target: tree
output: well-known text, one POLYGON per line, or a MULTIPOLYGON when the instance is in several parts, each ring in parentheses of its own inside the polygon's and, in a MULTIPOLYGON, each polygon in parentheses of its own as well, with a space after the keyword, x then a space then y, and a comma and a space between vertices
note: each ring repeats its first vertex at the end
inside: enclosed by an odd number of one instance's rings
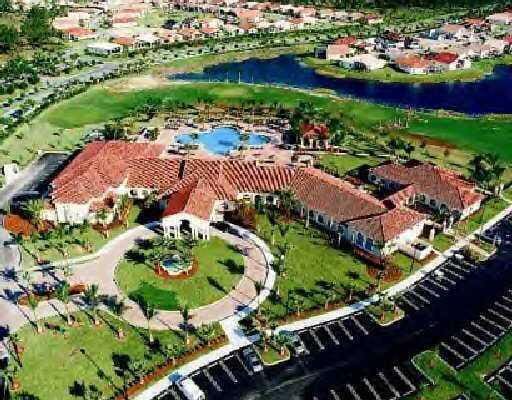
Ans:
POLYGON ((32 199, 25 202, 22 206, 22 210, 27 216, 31 220, 32 224, 38 228, 41 228, 42 218, 42 212, 44 208, 44 202, 40 199, 32 199))
POLYGON ((58 286, 56 294, 57 298, 57 299, 63 303, 65 307, 65 311, 67 322, 67 323, 70 327, 73 323, 71 316, 69 312, 70 292, 70 286, 68 282, 64 282, 58 286))
POLYGON ((209 346, 216 335, 216 331, 213 325, 211 324, 204 324, 206 325, 201 325, 197 330, 197 336, 199 336, 202 341, 206 342, 209 346))
POLYGON ((12 11, 12 4, 11 0, 0 0, 0 13, 7 13, 12 11))
MULTIPOLYGON (((19 39, 19 33, 16 29, 0 23, 0 53, 6 53, 10 51, 15 48, 17 43, 19 39)), ((1 6, 1 0, 0 1, 0 8, 1 6)))
POLYGON ((145 306, 141 308, 143 312, 146 319, 147 324, 147 328, 149 335, 149 342, 151 345, 154 341, 154 338, 152 332, 150 323, 152 318, 156 315, 156 311, 154 307, 153 307, 149 304, 145 304, 145 306))
POLYGON ((503 174, 506 168, 502 164, 499 157, 495 154, 489 153, 475 155, 470 162, 472 179, 485 189, 491 189, 500 183, 503 174))
POLYGON ((164 350, 167 357, 172 360, 173 367, 175 364, 176 366, 176 358, 180 356, 184 351, 184 347, 182 343, 180 342, 176 342, 174 343, 170 343, 166 345, 165 350, 164 350))
POLYGON ((255 281, 254 284, 255 289, 256 293, 257 306, 258 312, 258 316, 260 313, 260 295, 264 287, 261 281, 255 281))
POLYGON ((22 26, 22 32, 29 44, 35 47, 45 43, 48 39, 54 35, 54 31, 51 25, 51 16, 50 11, 45 8, 37 6, 33 6, 28 12, 22 26))
POLYGON ((282 357, 284 357, 286 353, 286 347, 290 346, 292 343, 291 337, 283 332, 279 332, 274 338, 275 343, 279 346, 280 351, 279 349, 280 355, 282 357))
POLYGON ((39 321, 37 317, 37 313, 36 313, 38 305, 38 300, 34 294, 30 293, 28 297, 28 304, 33 314, 33 320, 36 327, 36 332, 39 333, 37 334, 42 333, 42 328, 39 321))
POLYGON ((186 345, 188 346, 190 342, 189 337, 190 319, 191 321, 192 317, 189 307, 186 303, 180 310, 180 312, 183 322, 182 324, 185 335, 186 340, 185 341, 186 345))
POLYGON ((84 297, 85 301, 90 308, 91 308, 93 316, 94 325, 99 325, 99 321, 97 313, 97 308, 99 304, 99 298, 98 294, 99 288, 97 284, 93 284, 89 286, 88 286, 84 293, 84 297))

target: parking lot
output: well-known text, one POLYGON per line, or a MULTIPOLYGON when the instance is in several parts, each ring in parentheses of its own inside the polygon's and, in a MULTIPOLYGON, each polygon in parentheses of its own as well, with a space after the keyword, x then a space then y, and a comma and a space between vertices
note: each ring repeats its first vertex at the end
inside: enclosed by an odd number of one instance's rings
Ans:
MULTIPOLYGON (((219 360, 196 372, 190 376, 194 382, 205 394, 207 399, 220 399, 227 398, 227 395, 232 393, 250 382, 254 383, 254 379, 262 378, 261 373, 254 373, 244 359, 241 351, 237 351, 224 358, 219 360)), ((177 386, 173 386, 162 400, 187 400, 185 396, 177 386)))
POLYGON ((364 337, 372 333, 378 326, 368 314, 364 313, 359 313, 340 319, 334 320, 330 322, 302 330, 297 332, 308 354, 312 354, 337 349, 341 350, 360 341, 364 337))
POLYGON ((512 326, 512 290, 509 289, 486 309, 480 313, 476 318, 468 322, 458 331, 445 340, 440 343, 440 355, 452 366, 457 369, 462 368, 485 351, 498 340, 511 330, 512 326))
POLYGON ((446 262, 405 291, 398 297, 397 303, 402 309, 408 313, 413 313, 421 311, 424 308, 441 301, 445 300, 446 295, 462 283, 469 277, 479 272, 479 266, 462 259, 452 258, 446 262))
POLYGON ((425 381, 424 377, 416 367, 410 362, 405 362, 375 371, 370 375, 361 377, 349 383, 345 383, 329 389, 326 393, 317 395, 317 400, 396 400, 411 395, 416 392, 425 381))

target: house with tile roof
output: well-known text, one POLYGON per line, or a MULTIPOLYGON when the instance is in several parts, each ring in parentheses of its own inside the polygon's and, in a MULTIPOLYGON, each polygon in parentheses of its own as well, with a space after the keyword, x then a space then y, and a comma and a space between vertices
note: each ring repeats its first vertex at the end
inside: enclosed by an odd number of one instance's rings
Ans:
POLYGON ((464 219, 478 210, 485 196, 476 191, 476 187, 461 176, 451 171, 432 164, 412 161, 406 164, 390 163, 378 166, 369 171, 369 181, 393 193, 388 199, 395 205, 404 204, 420 203, 434 210, 449 214, 456 220, 464 219))
POLYGON ((269 204, 279 204, 279 191, 290 190, 297 199, 297 215, 331 233, 339 242, 346 241, 374 256, 383 257, 403 245, 414 241, 422 233, 425 216, 397 204, 386 203, 361 190, 349 182, 335 177, 314 168, 299 168, 277 165, 265 166, 249 161, 176 158, 161 158, 162 146, 153 144, 111 141, 90 143, 53 181, 50 200, 51 209, 45 211, 45 217, 57 223, 81 224, 85 221, 96 221, 99 210, 108 210, 111 220, 115 216, 118 200, 123 194, 133 199, 143 200, 151 194, 158 198, 162 213, 161 225, 165 236, 180 238, 184 229, 197 239, 209 239, 211 223, 223 220, 225 212, 233 210, 238 202, 269 204))

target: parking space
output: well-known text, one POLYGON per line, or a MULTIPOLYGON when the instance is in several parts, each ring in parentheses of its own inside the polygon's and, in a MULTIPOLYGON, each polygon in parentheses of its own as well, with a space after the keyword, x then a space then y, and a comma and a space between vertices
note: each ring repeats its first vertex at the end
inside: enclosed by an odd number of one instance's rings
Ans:
POLYGON ((440 355, 452 366, 457 369, 461 368, 480 355, 504 335, 512 329, 512 309, 507 305, 511 304, 504 298, 511 295, 511 291, 507 290, 504 295, 494 302, 485 310, 478 315, 478 317, 467 323, 459 330, 440 343, 440 355))
POLYGON ((491 385, 495 388, 507 399, 512 398, 512 359, 508 359, 510 360, 507 362, 492 374, 486 378, 486 382, 491 385))
POLYGON ((342 348, 358 341, 365 336, 369 335, 377 326, 371 317, 365 313, 359 313, 345 318, 332 321, 297 332, 300 339, 309 354, 313 354, 331 349, 342 348))
POLYGON ((407 313, 412 313, 417 312, 430 305, 444 300, 444 297, 460 284, 471 276, 476 272, 481 270, 478 265, 469 262, 463 259, 455 258, 448 260, 405 291, 397 298, 397 304, 407 313))
MULTIPOLYGON (((251 371, 250 367, 245 361, 241 352, 235 352, 226 357, 215 362, 201 369, 190 376, 192 380, 204 393, 207 399, 222 399, 226 397, 235 390, 239 389, 254 379, 255 373, 251 371)), ((169 390, 164 400, 181 400, 186 398, 178 386, 172 386, 169 390)))
POLYGON ((416 392, 425 380, 424 376, 409 362, 405 362, 373 373, 350 382, 344 383, 332 388, 327 389, 326 398, 337 400, 396 400, 410 395, 416 392))

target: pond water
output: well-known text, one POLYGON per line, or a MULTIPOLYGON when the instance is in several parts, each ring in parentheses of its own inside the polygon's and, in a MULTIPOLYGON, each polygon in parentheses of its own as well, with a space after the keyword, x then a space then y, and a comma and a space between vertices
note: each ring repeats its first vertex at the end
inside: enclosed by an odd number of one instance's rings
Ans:
MULTIPOLYGON (((230 151, 239 148, 241 141, 241 136, 239 131, 233 128, 225 127, 220 127, 207 132, 200 132, 196 141, 201 144, 205 150, 218 155, 224 155, 229 154, 230 151)), ((247 142, 247 146, 260 146, 268 143, 269 139, 265 136, 251 133, 247 142)), ((181 144, 189 144, 194 142, 193 134, 184 134, 177 136, 176 141, 181 144)))
POLYGON ((235 82, 239 81, 247 83, 272 84, 285 85, 305 89, 330 89, 343 96, 348 96, 378 103, 408 108, 425 109, 445 109, 475 115, 494 113, 512 113, 512 66, 500 65, 496 66, 493 73, 478 81, 429 84, 388 83, 351 79, 343 79, 324 76, 317 73, 312 68, 302 65, 297 57, 292 55, 285 55, 270 59, 249 59, 241 62, 225 63, 205 68, 204 72, 177 74, 170 77, 176 79, 207 81, 227 81, 235 82))

